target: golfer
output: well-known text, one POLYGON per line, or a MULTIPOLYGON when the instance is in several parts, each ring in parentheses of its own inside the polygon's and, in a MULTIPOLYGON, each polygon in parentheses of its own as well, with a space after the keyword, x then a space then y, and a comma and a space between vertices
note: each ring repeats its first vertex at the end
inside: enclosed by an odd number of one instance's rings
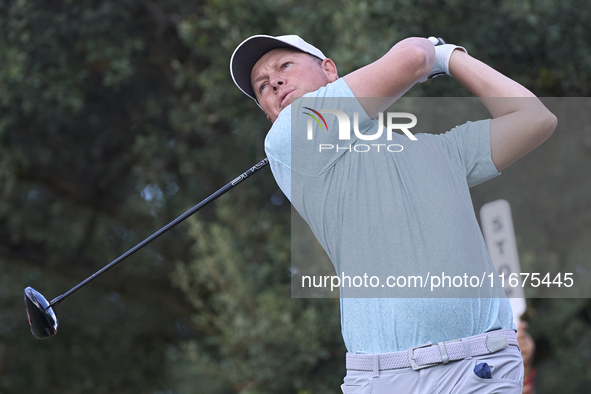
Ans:
MULTIPOLYGON (((408 38, 396 44, 381 59, 340 78, 335 63, 315 47, 296 36, 252 36, 236 47, 230 66, 233 79, 242 92, 254 100, 273 124, 265 140, 265 150, 277 183, 307 223, 335 266, 337 274, 355 269, 368 261, 377 266, 397 267, 410 266, 435 272, 441 264, 453 262, 490 270, 492 265, 474 214, 468 187, 488 180, 547 139, 556 127, 557 120, 529 90, 469 55, 464 49, 433 38, 408 38), (369 154, 355 148, 381 132, 382 113, 416 83, 443 74, 450 75, 482 101, 493 118, 460 125, 441 135, 419 134, 414 142, 405 134, 383 133, 375 145, 397 144, 405 148, 369 154), (292 132, 293 120, 331 107, 335 98, 341 98, 354 116, 348 146, 328 149, 342 144, 338 116, 326 115, 321 119, 328 130, 314 134, 314 142, 321 142, 326 151, 310 150, 294 136, 306 135, 306 128, 292 132), (301 104, 305 100, 312 100, 313 106, 301 104)), ((458 393, 487 392, 521 393, 523 384, 523 363, 515 333, 510 304, 506 298, 382 298, 344 297, 341 291, 341 320, 343 337, 347 350, 347 373, 341 388, 344 393, 458 393)))

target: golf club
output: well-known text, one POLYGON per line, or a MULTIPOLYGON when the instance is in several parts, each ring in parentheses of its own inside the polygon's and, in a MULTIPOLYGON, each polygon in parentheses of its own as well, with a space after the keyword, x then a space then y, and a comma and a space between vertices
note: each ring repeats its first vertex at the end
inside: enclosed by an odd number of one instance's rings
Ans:
POLYGON ((228 191, 245 179, 267 165, 270 161, 266 158, 253 166, 220 189, 168 224, 86 279, 65 293, 48 302, 44 296, 31 287, 27 287, 24 291, 24 297, 27 314, 32 334, 39 339, 45 339, 53 336, 57 334, 58 322, 56 315, 52 309, 59 304, 66 298, 93 280, 157 238, 198 211, 202 208, 228 191))

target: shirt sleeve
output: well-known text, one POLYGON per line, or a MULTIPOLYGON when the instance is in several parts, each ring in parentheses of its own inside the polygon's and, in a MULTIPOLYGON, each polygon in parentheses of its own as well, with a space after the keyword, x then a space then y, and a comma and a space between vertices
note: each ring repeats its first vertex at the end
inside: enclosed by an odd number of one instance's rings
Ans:
POLYGON ((491 154, 490 135, 490 119, 473 122, 468 122, 454 128, 442 135, 449 144, 449 152, 465 172, 468 184, 471 187, 479 184, 501 174, 496 168, 492 160, 491 154))

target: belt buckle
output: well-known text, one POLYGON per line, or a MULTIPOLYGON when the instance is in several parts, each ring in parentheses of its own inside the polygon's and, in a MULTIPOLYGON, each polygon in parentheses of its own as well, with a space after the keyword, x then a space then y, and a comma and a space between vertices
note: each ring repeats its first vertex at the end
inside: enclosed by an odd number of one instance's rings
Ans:
POLYGON ((431 342, 427 343, 409 348, 408 352, 409 354, 409 358, 411 365, 412 369, 416 371, 421 369, 437 365, 438 363, 425 364, 420 366, 416 363, 414 356, 414 350, 420 348, 432 346, 434 344, 431 342))

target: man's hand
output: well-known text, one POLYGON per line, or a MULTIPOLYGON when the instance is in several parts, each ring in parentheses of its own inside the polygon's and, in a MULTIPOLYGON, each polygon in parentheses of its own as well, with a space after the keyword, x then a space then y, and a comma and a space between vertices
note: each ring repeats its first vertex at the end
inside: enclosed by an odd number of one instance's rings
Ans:
POLYGON ((538 146, 550 136, 556 127, 557 121, 556 117, 526 88, 465 53, 460 51, 453 51, 449 63, 450 75, 480 99, 492 115, 491 126, 491 153, 493 162, 499 172, 538 146))
POLYGON ((417 82, 427 77, 433 67, 435 56, 434 45, 426 38, 408 38, 397 43, 388 53, 378 60, 343 77, 350 88, 357 98, 368 97, 384 98, 384 100, 373 100, 369 101, 361 100, 360 102, 368 116, 372 119, 385 110, 398 98, 411 88, 417 82))

